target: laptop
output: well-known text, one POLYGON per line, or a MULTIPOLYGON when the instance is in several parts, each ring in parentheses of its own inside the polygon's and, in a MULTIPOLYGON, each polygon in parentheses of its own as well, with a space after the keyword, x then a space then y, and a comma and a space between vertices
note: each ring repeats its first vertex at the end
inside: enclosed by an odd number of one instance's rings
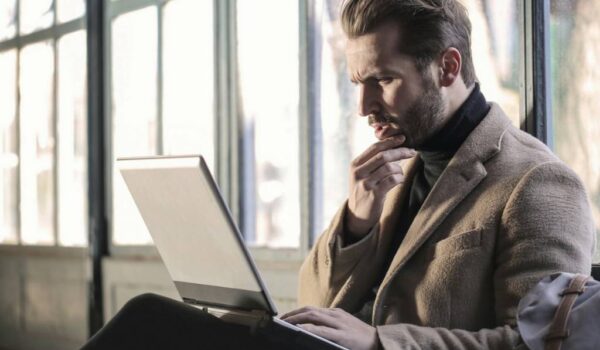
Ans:
POLYGON ((277 310, 235 223, 202 156, 163 156, 165 157, 123 158, 117 160, 117 166, 132 196, 162 259, 183 301, 226 321, 246 325, 256 331, 268 333, 271 338, 284 344, 296 344, 312 349, 346 349, 339 345, 277 318, 277 310))

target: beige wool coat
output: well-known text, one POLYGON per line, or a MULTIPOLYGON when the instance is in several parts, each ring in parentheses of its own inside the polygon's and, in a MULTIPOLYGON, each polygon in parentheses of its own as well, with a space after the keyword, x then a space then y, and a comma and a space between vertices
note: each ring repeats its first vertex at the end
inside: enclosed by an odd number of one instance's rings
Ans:
MULTIPOLYGON (((409 191, 408 186, 399 185, 388 193, 379 223, 359 242, 347 246, 343 243, 345 204, 334 218, 330 226, 320 237, 301 268, 299 286, 299 304, 323 307, 337 307, 353 313, 360 309, 368 292, 376 284, 379 273, 387 271, 375 299, 371 324, 376 326, 380 342, 385 350, 408 349, 512 349, 521 342, 516 326, 517 302, 544 276, 559 271, 589 274, 595 242, 595 233, 588 200, 581 182, 573 171, 555 157, 547 147, 536 139, 514 127, 498 105, 492 104, 490 112, 464 142, 437 181, 411 225, 390 266, 382 266, 409 191)), ((405 183, 409 183, 422 162, 417 156, 407 168, 405 183)))

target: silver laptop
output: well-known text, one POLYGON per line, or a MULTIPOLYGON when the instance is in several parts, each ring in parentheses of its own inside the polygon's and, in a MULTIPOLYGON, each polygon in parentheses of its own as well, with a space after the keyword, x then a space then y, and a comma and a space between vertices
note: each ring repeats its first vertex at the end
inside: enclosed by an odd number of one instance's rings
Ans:
POLYGON ((312 349, 346 349, 330 341, 310 333, 277 318, 277 310, 266 288, 211 174, 202 156, 172 156, 168 157, 127 158, 117 160, 118 167, 165 265, 183 301, 230 322, 245 324, 284 342, 304 345, 312 349))

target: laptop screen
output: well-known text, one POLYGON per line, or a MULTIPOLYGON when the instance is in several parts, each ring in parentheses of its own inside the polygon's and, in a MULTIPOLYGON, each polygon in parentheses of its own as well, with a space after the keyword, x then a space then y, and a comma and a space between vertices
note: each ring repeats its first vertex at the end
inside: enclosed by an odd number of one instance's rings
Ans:
POLYGON ((174 157, 123 159, 118 160, 119 169, 161 256, 182 298, 209 305, 253 309, 264 309, 275 315, 274 308, 267 295, 250 257, 212 178, 202 158, 198 156, 191 157, 174 157))

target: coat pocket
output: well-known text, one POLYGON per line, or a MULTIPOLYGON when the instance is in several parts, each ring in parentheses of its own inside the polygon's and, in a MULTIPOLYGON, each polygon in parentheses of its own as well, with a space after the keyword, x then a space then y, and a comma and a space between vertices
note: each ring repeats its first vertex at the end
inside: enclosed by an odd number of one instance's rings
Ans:
POLYGON ((466 232, 450 236, 436 243, 433 247, 433 259, 451 255, 458 252, 478 247, 480 247, 482 242, 482 228, 471 230, 466 232))

